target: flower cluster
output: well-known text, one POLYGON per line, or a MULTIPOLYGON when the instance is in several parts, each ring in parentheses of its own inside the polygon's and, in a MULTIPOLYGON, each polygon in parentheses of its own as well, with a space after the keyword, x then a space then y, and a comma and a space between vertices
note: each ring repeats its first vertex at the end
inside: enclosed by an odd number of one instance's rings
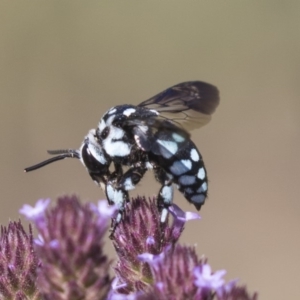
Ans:
POLYGON ((159 256, 165 249, 174 245, 178 240, 183 229, 186 218, 195 219, 200 217, 196 214, 190 214, 186 217, 184 213, 174 204, 171 210, 175 217, 173 223, 170 227, 168 219, 163 225, 160 221, 160 214, 157 208, 155 199, 147 201, 145 198, 133 199, 126 209, 124 218, 115 231, 115 238, 113 241, 119 259, 115 268, 115 272, 117 276, 115 282, 115 290, 127 294, 134 292, 145 292, 149 290, 150 285, 153 281, 153 273, 150 264, 143 259, 142 256, 153 255, 159 256), (179 219, 175 216, 180 215, 179 219))
POLYGON ((49 200, 40 200, 34 208, 27 205, 22 208, 20 212, 27 216, 34 224, 39 234, 36 243, 35 251, 41 262, 41 266, 38 270, 38 287, 44 299, 66 300, 69 299, 75 300, 84 299, 92 300, 97 299, 105 299, 111 284, 111 280, 109 274, 110 262, 107 257, 103 252, 103 239, 108 227, 109 220, 113 213, 113 210, 109 210, 100 202, 98 207, 91 204, 82 205, 76 196, 59 198, 54 208, 48 208, 49 200))
POLYGON ((123 220, 118 225, 112 237, 112 242, 117 255, 117 261, 113 264, 103 251, 104 239, 109 227, 110 220, 115 214, 115 209, 108 206, 105 201, 100 201, 98 206, 90 203, 82 205, 76 196, 58 198, 55 207, 50 207, 50 200, 41 200, 33 207, 26 205, 19 211, 32 222, 38 234, 34 241, 31 226, 28 235, 20 222, 10 222, 8 227, 1 227, 0 246, 0 299, 37 300, 148 300, 152 299, 165 300, 257 300, 257 294, 250 295, 244 287, 239 287, 236 280, 226 283, 223 277, 227 273, 223 270, 213 272, 206 259, 199 259, 193 247, 182 246, 178 242, 186 221, 200 219, 197 213, 184 212, 174 204, 169 209, 170 213, 165 223, 160 223, 160 215, 155 199, 147 199, 140 197, 132 200, 126 207, 123 220))
POLYGON ((131 204, 127 206, 124 220, 117 228, 113 242, 119 258, 115 268, 116 277, 110 295, 110 300, 128 299, 141 300, 148 300, 152 299, 165 300, 209 300, 213 299, 220 300, 257 300, 257 295, 250 296, 244 287, 237 287, 235 280, 226 284, 223 277, 227 271, 223 270, 213 272, 205 259, 199 259, 193 247, 182 246, 177 243, 186 221, 199 219, 198 214, 189 212, 185 213, 175 204, 169 209, 172 215, 172 222, 168 219, 165 224, 160 224, 160 214, 155 203, 155 199, 147 201, 143 198, 132 199, 131 204))
POLYGON ((30 299, 35 300, 42 299, 37 288, 36 282, 37 280, 37 274, 38 260, 33 247, 33 237, 31 227, 29 225, 29 234, 26 233, 20 221, 18 222, 10 222, 7 227, 1 227, 0 246, 0 299, 30 299))

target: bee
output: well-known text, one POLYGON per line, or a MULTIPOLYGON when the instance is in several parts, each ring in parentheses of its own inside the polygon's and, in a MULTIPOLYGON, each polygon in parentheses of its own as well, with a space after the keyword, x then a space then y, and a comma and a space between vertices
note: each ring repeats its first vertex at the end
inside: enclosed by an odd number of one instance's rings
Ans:
POLYGON ((36 165, 25 169, 25 172, 35 170, 50 163, 67 158, 77 158, 84 165, 90 176, 104 190, 109 203, 116 205, 118 212, 114 221, 114 229, 122 218, 126 203, 129 199, 128 191, 133 190, 143 177, 147 170, 153 170, 155 178, 161 185, 157 198, 157 205, 161 212, 161 222, 165 222, 169 206, 173 203, 173 184, 175 184, 184 197, 199 210, 204 203, 207 196, 208 188, 207 174, 202 157, 197 147, 191 139, 189 132, 206 124, 210 121, 212 115, 219 103, 219 92, 215 86, 201 81, 190 81, 175 85, 147 100, 137 105, 125 104, 112 107, 102 117, 96 129, 91 129, 85 137, 79 149, 57 150, 51 150, 47 152, 55 156, 36 165))

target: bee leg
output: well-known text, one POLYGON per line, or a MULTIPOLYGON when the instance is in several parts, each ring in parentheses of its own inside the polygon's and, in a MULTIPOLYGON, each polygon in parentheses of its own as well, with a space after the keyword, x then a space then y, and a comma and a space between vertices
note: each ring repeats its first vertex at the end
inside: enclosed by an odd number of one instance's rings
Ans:
POLYGON ((105 187, 105 191, 106 195, 109 205, 115 205, 117 209, 118 212, 116 216, 112 221, 110 238, 113 239, 113 236, 116 229, 122 218, 125 211, 125 206, 128 201, 129 201, 129 197, 128 192, 120 188, 116 187, 116 178, 110 180, 108 180, 106 185, 105 187))
POLYGON ((172 180, 173 176, 164 171, 161 167, 155 165, 154 170, 156 180, 162 184, 162 186, 157 197, 157 204, 158 208, 161 212, 161 223, 165 223, 168 213, 168 207, 172 205, 173 197, 174 190, 173 189, 172 180))
POLYGON ((113 239, 114 233, 118 225, 121 221, 125 212, 125 206, 126 204, 129 200, 128 192, 120 189, 114 189, 113 185, 107 184, 106 189, 106 194, 110 205, 116 205, 117 207, 117 213, 116 217, 112 220, 110 238, 113 239))
POLYGON ((133 166, 123 174, 124 175, 120 177, 118 181, 118 187, 124 189, 122 190, 128 191, 134 189, 144 175, 147 170, 147 169, 144 165, 140 163, 134 166, 133 166))
POLYGON ((123 215, 125 212, 125 206, 129 199, 128 191, 134 189, 136 184, 141 180, 147 170, 148 169, 140 163, 134 166, 133 166, 122 175, 119 170, 117 176, 112 175, 112 179, 107 182, 106 189, 106 193, 109 203, 109 204, 113 204, 117 206, 118 212, 117 216, 113 221, 112 228, 110 236, 112 238, 115 230, 122 219, 123 215))

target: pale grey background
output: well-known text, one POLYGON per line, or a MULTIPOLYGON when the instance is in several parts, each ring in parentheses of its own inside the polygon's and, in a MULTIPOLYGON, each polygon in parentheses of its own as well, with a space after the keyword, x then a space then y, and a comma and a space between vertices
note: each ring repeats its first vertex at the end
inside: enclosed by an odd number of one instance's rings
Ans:
MULTIPOLYGON (((298 0, 282 1, 60 1, 0 1, 0 63, 1 181, 1 224, 7 224, 9 219, 19 219, 18 210, 23 203, 34 203, 38 199, 76 192, 85 201, 104 198, 103 194, 94 184, 78 161, 70 159, 29 174, 23 174, 23 168, 47 158, 46 149, 78 147, 88 130, 96 126, 102 114, 111 106, 124 103, 136 104, 162 90, 181 81, 200 79, 217 85, 221 93, 221 104, 209 125, 193 133, 193 138, 204 156, 210 179, 209 199, 201 211, 202 221, 188 224, 181 242, 190 245, 196 243, 199 255, 206 254, 214 270, 227 268, 229 279, 239 277, 241 283, 246 283, 251 291, 259 291, 261 299, 300 299, 299 282, 299 265, 300 241, 299 228, 300 106, 299 102, 300 52, 300 4, 298 0)), ((149 173, 137 191, 149 195, 154 194, 158 188, 149 173)), ((196 211, 177 192, 175 201, 185 210, 196 211)))

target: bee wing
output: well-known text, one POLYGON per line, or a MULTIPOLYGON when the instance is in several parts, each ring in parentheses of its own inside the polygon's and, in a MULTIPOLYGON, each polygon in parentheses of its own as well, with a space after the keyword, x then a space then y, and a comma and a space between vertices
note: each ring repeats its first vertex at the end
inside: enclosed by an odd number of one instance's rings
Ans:
POLYGON ((209 122, 211 118, 211 115, 215 110, 219 103, 219 93, 216 87, 207 83, 199 81, 190 81, 175 85, 169 88, 149 99, 139 104, 138 106, 158 111, 161 117, 173 122, 175 125, 183 127, 185 130, 189 131, 203 126, 209 122))

